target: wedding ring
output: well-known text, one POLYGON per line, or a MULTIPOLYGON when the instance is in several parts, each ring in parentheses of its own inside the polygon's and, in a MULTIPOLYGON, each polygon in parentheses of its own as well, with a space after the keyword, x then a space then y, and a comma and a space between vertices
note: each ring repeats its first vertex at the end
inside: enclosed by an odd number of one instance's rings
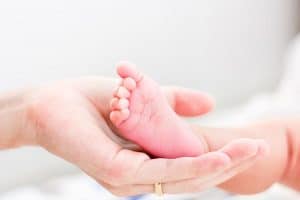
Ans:
POLYGON ((162 183, 159 182, 154 184, 154 188, 155 194, 159 196, 163 196, 164 195, 163 190, 162 183))

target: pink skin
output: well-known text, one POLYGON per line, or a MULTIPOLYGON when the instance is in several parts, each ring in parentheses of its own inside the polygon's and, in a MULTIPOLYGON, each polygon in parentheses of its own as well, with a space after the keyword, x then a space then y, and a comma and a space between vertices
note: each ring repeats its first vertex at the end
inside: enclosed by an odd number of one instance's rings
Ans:
MULTIPOLYGON (((205 152, 204 146, 196 135, 194 135, 189 125, 183 120, 173 111, 159 85, 151 79, 137 71, 131 64, 124 63, 117 66, 117 71, 122 80, 119 86, 114 93, 114 97, 111 101, 111 109, 110 118, 112 122, 116 127, 121 135, 125 138, 139 145, 146 151, 154 156, 166 158, 191 157, 197 156, 205 152)), ((199 94, 195 94, 195 99, 197 99, 199 94)))

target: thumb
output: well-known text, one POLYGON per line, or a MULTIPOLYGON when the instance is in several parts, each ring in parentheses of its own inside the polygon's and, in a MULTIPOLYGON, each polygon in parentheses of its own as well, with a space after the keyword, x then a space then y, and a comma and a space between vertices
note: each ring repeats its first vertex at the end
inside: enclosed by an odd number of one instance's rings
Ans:
POLYGON ((177 114, 184 116, 192 117, 193 116, 199 116, 205 114, 209 112, 214 108, 215 102, 213 98, 207 94, 204 93, 199 91, 180 87, 163 87, 164 90, 168 100, 171 106, 177 114))

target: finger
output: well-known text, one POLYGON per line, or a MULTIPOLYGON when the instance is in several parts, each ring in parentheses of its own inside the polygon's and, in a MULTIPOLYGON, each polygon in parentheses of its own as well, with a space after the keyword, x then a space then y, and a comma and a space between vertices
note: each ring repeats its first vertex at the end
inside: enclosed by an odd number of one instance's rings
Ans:
MULTIPOLYGON (((218 173, 214 176, 212 176, 206 179, 201 178, 186 180, 188 181, 183 181, 168 183, 164 185, 164 189, 166 193, 174 194, 178 193, 193 192, 200 192, 202 191, 221 184, 237 175, 253 166, 258 160, 267 155, 268 149, 268 147, 265 142, 261 140, 257 140, 257 146, 258 144, 257 152, 256 154, 247 158, 241 159, 236 159, 229 168, 220 173, 218 173)), ((237 156, 240 152, 237 151, 234 152, 237 156)), ((243 142, 247 142, 245 139, 243 142)))
POLYGON ((172 160, 164 159, 155 159, 147 161, 141 165, 139 169, 136 174, 136 179, 132 181, 135 184, 143 183, 144 184, 152 184, 156 182, 166 182, 190 178, 199 176, 204 177, 208 176, 211 174, 221 170, 230 164, 230 158, 225 154, 221 152, 212 152, 196 158, 181 158, 172 160))
POLYGON ((241 161, 242 160, 247 159, 251 156, 255 155, 259 150, 259 149, 262 144, 261 140, 249 139, 237 139, 228 144, 218 151, 222 152, 229 156, 231 159, 232 163, 237 163, 241 161))
POLYGON ((209 153, 199 157, 193 158, 164 159, 150 159, 146 154, 138 152, 134 152, 129 150, 123 149, 118 153, 110 163, 110 169, 107 175, 107 182, 115 186, 137 184, 152 184, 156 182, 164 182, 185 179, 197 176, 203 176, 214 172, 230 163, 230 158, 225 154, 221 152, 215 152, 209 153))
MULTIPOLYGON (((224 167, 222 171, 217 171, 210 175, 210 176, 186 180, 173 182, 163 183, 163 192, 167 194, 191 193, 199 192, 221 184, 227 180, 228 180, 240 173, 246 170, 254 164, 257 160, 261 158, 264 154, 260 152, 256 152, 258 153, 244 160, 240 160, 240 162, 232 163, 231 167, 224 167)), ((115 195, 120 196, 130 196, 143 194, 150 193, 154 193, 154 184, 141 184, 139 185, 128 185, 117 187, 112 187, 106 184, 106 188, 115 195)))
MULTIPOLYGON (((221 184, 237 175, 253 166, 262 155, 258 154, 236 164, 232 167, 233 168, 228 169, 221 173, 216 174, 216 175, 211 177, 208 179, 195 179, 184 181, 169 183, 164 184, 163 188, 165 193, 170 194, 187 193, 191 193, 200 192, 211 188, 221 184)), ((150 188, 147 189, 150 190, 150 188)))
POLYGON ((157 159, 147 160, 142 163, 137 168, 138 170, 133 177, 131 184, 152 184, 156 182, 164 182, 177 181, 185 179, 189 179, 197 177, 205 177, 214 173, 219 169, 225 168, 224 166, 228 165, 228 157, 229 159, 229 164, 233 164, 250 157, 256 154, 258 150, 258 141, 249 139, 241 139, 232 142, 217 152, 211 152, 195 158, 164 159, 157 159))
POLYGON ((164 90, 170 104, 176 113, 183 116, 197 116, 208 113, 210 111, 214 108, 215 103, 213 98, 207 94, 200 92, 199 91, 190 89, 178 87, 165 87, 164 90))

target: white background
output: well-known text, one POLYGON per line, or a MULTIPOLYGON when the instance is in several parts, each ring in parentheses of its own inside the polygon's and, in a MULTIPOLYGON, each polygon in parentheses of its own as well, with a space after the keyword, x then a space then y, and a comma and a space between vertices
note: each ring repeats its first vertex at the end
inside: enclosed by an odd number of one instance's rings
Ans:
MULTIPOLYGON (((38 0, 1 0, 0 5, 0 90, 27 86, 55 79, 87 75, 113 75, 115 63, 120 60, 130 60, 136 63, 140 68, 163 84, 176 84, 201 89, 209 92, 216 96, 219 109, 238 104, 257 93, 273 90, 277 85, 283 71, 283 56, 288 44, 298 30, 299 18, 299 4, 298 0, 173 0, 130 0, 116 1, 89 0, 85 1, 63 0, 42 1, 38 0)), ((45 178, 76 171, 73 167, 41 150, 33 148, 0 152, 0 190, 4 190, 18 184, 41 180, 45 178)))

